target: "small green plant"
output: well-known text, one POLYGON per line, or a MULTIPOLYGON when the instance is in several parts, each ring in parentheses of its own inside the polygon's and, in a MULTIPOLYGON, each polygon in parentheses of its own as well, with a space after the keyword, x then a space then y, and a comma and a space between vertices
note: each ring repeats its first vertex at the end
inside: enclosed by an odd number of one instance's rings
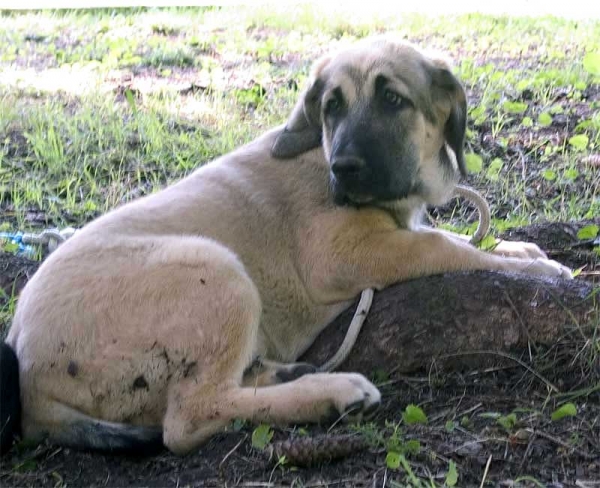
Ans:
POLYGON ((590 52, 585 55, 583 59, 583 66, 586 71, 591 74, 596 76, 600 76, 600 52, 590 52))
POLYGON ((402 455, 401 454, 397 452, 392 451, 387 453, 385 460, 386 466, 389 469, 398 469, 400 466, 400 459, 402 455))
POLYGON ((591 224, 581 228, 577 233, 578 239, 583 240, 593 239, 597 237, 600 231, 600 227, 595 224, 591 224))
POLYGON ((545 180, 550 181, 554 181, 556 180, 558 175, 556 171, 552 169, 546 169, 542 171, 542 176, 545 180))
POLYGON ((458 479, 458 472, 456 464, 454 461, 450 460, 449 463, 448 471, 445 478, 445 485, 449 487, 453 487, 457 485, 458 479))
POLYGON ((538 117, 537 122, 539 126, 544 127, 548 127, 553 124, 552 123, 553 120, 551 115, 547 112, 542 112, 538 117))
POLYGON ((266 424, 261 424, 254 429, 252 433, 251 443, 253 448, 263 451, 271 441, 274 433, 270 426, 266 424))
POLYGON ((406 473, 408 478, 414 487, 419 487, 423 486, 422 481, 416 476, 411 467, 405 456, 401 454, 397 453, 389 453, 386 457, 386 465, 389 469, 396 470, 402 467, 406 473))
POLYGON ((419 424, 428 424, 428 419, 424 411, 420 407, 410 404, 406 406, 405 410, 402 414, 402 419, 406 425, 419 424))
POLYGON ((568 142, 575 150, 579 151, 583 151, 587 149, 589 142, 589 138, 587 135, 583 134, 579 134, 571 137, 568 142))
POLYGON ((564 404, 553 412, 551 415, 551 421, 558 421, 566 417, 573 417, 577 415, 577 408, 574 403, 569 402, 564 404))
POLYGON ((507 415, 498 417, 496 420, 497 423, 502 426, 505 430, 509 432, 513 430, 517 423, 517 417, 515 413, 514 412, 507 415))
POLYGON ((0 237, 0 251, 2 251, 8 253, 15 254, 18 252, 19 248, 19 244, 8 239, 5 239, 0 237))
POLYGON ((457 425, 457 423, 456 422, 452 420, 448 420, 445 424, 445 426, 444 427, 446 432, 451 433, 456 429, 457 425))
POLYGON ((388 372, 383 369, 377 369, 372 373, 372 378, 375 384, 380 384, 389 381, 390 377, 388 372))
POLYGON ((465 154, 465 162, 467 169, 469 173, 481 173, 483 166, 483 161, 482 157, 474 153, 465 154))
POLYGON ((528 107, 527 103, 515 101, 505 101, 503 104, 503 108, 507 113, 514 114, 520 114, 526 111, 528 107))
POLYGON ((251 107, 256 108, 262 103, 266 96, 266 92, 264 88, 258 84, 254 84, 252 87, 245 89, 239 89, 234 92, 235 97, 239 104, 246 107, 251 107))

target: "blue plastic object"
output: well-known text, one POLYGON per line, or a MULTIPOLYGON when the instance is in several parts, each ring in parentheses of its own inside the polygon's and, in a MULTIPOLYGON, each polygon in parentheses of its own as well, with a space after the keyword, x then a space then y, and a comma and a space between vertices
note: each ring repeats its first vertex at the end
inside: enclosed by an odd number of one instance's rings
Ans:
POLYGON ((28 245, 22 242, 23 237, 23 233, 21 232, 14 233, 0 232, 0 239, 6 240, 10 243, 18 246, 17 255, 23 256, 31 258, 35 257, 36 253, 36 249, 30 245, 28 245))

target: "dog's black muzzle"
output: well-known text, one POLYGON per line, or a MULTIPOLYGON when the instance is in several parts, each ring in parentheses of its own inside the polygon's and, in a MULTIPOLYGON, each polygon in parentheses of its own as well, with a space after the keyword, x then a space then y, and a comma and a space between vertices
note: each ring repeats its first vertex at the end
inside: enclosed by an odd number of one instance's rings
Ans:
POLYGON ((372 189, 372 172, 364 159, 358 156, 352 155, 344 155, 333 158, 331 165, 331 170, 330 177, 335 203, 341 205, 351 203, 365 203, 373 199, 371 193, 372 189))

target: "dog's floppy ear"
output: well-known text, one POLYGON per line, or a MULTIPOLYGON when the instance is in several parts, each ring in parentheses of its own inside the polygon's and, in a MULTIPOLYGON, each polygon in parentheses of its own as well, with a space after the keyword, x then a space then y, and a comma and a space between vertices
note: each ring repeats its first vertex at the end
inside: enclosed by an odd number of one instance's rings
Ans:
POLYGON ((466 94, 462 85, 451 71, 449 66, 446 61, 438 60, 434 60, 433 81, 435 93, 435 97, 438 103, 443 100, 444 105, 450 106, 450 112, 444 127, 444 134, 446 142, 454 152, 459 170, 464 178, 467 174, 464 158, 464 148, 467 118, 467 111, 466 94))
POLYGON ((292 112, 283 130, 277 137, 271 150, 272 157, 283 159, 291 158, 321 145, 322 131, 320 114, 321 97, 325 82, 318 76, 331 58, 323 58, 314 65, 309 86, 301 95, 292 112))

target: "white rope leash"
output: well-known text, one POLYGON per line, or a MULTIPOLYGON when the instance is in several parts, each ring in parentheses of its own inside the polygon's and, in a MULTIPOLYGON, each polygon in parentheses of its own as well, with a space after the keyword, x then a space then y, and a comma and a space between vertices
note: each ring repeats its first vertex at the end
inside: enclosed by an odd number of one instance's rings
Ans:
POLYGON ((30 234, 32 233, 23 234, 21 239, 24 244, 38 245, 47 246, 49 251, 52 252, 61 244, 74 235, 76 229, 69 227, 62 230, 54 229, 47 229, 38 234, 30 234))
POLYGON ((330 372, 336 369, 340 364, 344 362, 355 343, 372 304, 374 293, 374 289, 366 289, 362 291, 360 299, 343 341, 335 354, 324 364, 318 368, 318 372, 330 372))
MULTIPOLYGON (((330 372, 336 369, 339 365, 345 361, 355 343, 370 309, 374 294, 374 289, 365 289, 362 293, 359 303, 346 333, 344 340, 333 357, 324 364, 318 368, 318 372, 330 372)), ((467 200, 477 208, 479 216, 479 223, 477 228, 470 241, 472 244, 476 244, 482 240, 488 233, 490 225, 490 209, 485 199, 476 191, 468 186, 458 185, 455 188, 454 195, 461 197, 467 200)))
POLYGON ((455 188, 454 195, 461 197, 467 200, 477 208, 479 216, 479 221, 478 226, 470 241, 471 244, 475 245, 482 241, 489 231, 491 218, 490 209, 488 204, 484 198, 476 191, 472 188, 458 184, 455 188))
POLYGON ((0 239, 6 240, 17 247, 16 251, 18 255, 22 255, 32 259, 36 257, 36 249, 32 246, 46 246, 51 253, 61 244, 75 233, 76 229, 69 227, 60 231, 57 229, 47 229, 38 234, 17 232, 16 233, 4 232, 0 232, 0 239))

